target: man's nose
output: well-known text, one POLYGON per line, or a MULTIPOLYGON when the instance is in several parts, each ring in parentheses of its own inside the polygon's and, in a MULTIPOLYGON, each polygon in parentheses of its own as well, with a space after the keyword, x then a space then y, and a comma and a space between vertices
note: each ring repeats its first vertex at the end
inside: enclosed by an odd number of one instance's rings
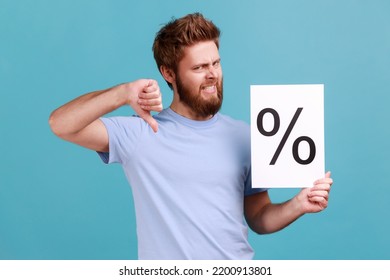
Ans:
POLYGON ((207 78, 210 79, 214 79, 218 77, 218 72, 212 64, 208 69, 207 74, 207 78))

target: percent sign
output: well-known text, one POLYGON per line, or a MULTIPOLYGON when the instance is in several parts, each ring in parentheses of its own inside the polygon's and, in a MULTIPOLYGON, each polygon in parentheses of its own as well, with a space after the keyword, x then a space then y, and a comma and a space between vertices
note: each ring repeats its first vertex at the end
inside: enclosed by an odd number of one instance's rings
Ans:
MULTIPOLYGON (((310 164, 314 160, 316 153, 316 147, 314 141, 310 137, 306 136, 299 136, 294 142, 292 148, 292 153, 294 158, 297 163, 304 165, 310 164), (302 141, 306 141, 309 145, 310 149, 309 155, 307 159, 301 159, 299 155, 298 150, 299 145, 302 141)), ((261 134, 268 137, 273 136, 277 133, 280 127, 280 119, 279 115, 275 109, 271 108, 265 108, 259 112, 257 119, 257 128, 261 134), (264 130, 263 122, 264 114, 270 113, 273 117, 274 121, 274 125, 272 130, 268 131, 264 130)), ((270 165, 274 165, 276 162, 289 136, 303 109, 302 107, 298 107, 285 133, 276 150, 270 163, 270 165)))

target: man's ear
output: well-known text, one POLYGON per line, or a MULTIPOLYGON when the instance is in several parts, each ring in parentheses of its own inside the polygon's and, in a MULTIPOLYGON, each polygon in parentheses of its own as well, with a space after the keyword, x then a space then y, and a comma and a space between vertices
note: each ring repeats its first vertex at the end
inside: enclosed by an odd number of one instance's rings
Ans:
POLYGON ((165 67, 167 66, 162 65, 161 67, 160 65, 160 71, 165 80, 171 84, 173 84, 175 81, 175 74, 173 70, 169 68, 165 67))

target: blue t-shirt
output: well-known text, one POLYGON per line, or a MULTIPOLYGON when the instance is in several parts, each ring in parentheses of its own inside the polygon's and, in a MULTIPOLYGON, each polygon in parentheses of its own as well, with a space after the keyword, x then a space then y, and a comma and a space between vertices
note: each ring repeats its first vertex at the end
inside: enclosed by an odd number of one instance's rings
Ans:
POLYGON ((98 153, 106 164, 116 162, 121 164, 132 189, 135 207, 138 243, 138 259, 252 259, 254 254, 247 239, 248 229, 243 217, 243 206, 244 196, 265 190, 251 188, 250 143, 250 132, 249 125, 219 113, 209 120, 203 121, 194 121, 177 114, 169 108, 154 116, 158 123, 158 132, 154 133, 145 121, 137 117, 123 117, 101 118, 109 134, 109 153, 98 153))

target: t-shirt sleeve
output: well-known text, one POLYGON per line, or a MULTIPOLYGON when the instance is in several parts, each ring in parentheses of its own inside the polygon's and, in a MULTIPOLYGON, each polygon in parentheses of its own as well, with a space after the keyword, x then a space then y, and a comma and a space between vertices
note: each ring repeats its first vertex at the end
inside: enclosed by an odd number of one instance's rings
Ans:
POLYGON ((244 195, 247 196, 255 194, 261 192, 267 191, 269 189, 265 188, 252 188, 251 172, 251 168, 250 167, 248 175, 246 179, 245 184, 244 195))
POLYGON ((110 118, 100 118, 106 128, 108 134, 109 142, 109 152, 98 152, 98 154, 104 163, 108 164, 111 163, 119 163, 123 164, 129 159, 131 155, 134 150, 138 140, 142 132, 144 122, 141 118, 137 117, 112 117, 110 118))

